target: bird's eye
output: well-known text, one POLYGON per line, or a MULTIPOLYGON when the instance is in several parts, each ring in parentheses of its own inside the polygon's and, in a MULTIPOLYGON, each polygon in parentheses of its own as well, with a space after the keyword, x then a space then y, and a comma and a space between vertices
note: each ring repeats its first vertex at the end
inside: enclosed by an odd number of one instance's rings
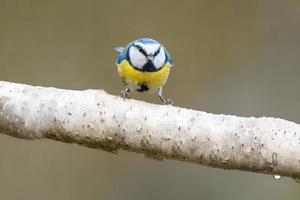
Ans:
POLYGON ((139 51, 142 51, 143 50, 142 47, 138 46, 136 46, 139 51))

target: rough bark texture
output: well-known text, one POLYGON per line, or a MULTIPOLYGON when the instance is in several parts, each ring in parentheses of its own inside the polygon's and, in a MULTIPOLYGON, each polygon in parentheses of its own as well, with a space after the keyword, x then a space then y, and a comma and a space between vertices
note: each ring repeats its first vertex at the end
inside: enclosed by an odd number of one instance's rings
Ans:
POLYGON ((156 105, 134 100, 129 100, 110 95, 101 90, 76 91, 32 86, 5 82, 0 82, 0 132, 6 134, 20 138, 31 139, 49 138, 69 143, 75 143, 87 146, 91 148, 100 148, 107 151, 116 152, 120 149, 142 153, 149 157, 156 159, 173 159, 202 164, 207 166, 218 167, 226 169, 235 169, 300 178, 300 125, 280 119, 266 117, 258 118, 251 117, 249 118, 218 114, 219 115, 166 105, 156 105))

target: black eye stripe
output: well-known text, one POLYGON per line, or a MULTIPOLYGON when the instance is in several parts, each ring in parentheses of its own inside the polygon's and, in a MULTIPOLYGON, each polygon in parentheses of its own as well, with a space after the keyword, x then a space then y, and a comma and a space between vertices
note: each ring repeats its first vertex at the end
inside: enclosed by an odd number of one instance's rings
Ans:
MULTIPOLYGON (((132 46, 135 46, 143 55, 147 57, 148 56, 149 56, 141 46, 135 44, 132 46)), ((153 54, 153 57, 155 57, 160 53, 161 47, 162 46, 160 46, 157 51, 153 54)))
POLYGON ((148 55, 147 54, 141 46, 135 44, 134 46, 145 56, 147 57, 148 55))
POLYGON ((155 52, 153 56, 156 57, 159 53, 161 48, 160 46, 156 52, 155 52))

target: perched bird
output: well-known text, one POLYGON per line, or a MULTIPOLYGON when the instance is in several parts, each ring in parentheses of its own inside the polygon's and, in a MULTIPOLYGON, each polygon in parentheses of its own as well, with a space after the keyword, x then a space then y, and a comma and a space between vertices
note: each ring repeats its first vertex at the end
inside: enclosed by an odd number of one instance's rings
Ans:
POLYGON ((164 104, 173 104, 172 99, 166 99, 162 94, 162 89, 167 80, 170 70, 173 66, 173 62, 169 54, 164 46, 155 40, 150 38, 143 38, 134 41, 130 43, 125 47, 119 47, 115 49, 120 53, 116 62, 118 69, 119 74, 125 86, 125 90, 120 91, 123 98, 129 98, 129 92, 135 90, 139 92, 145 92, 156 93, 157 95, 164 104))

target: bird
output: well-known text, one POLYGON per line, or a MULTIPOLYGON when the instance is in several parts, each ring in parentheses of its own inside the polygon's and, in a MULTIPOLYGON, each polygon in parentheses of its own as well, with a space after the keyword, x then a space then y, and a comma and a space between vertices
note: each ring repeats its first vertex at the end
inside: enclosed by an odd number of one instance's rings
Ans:
POLYGON ((162 93, 163 87, 167 81, 170 71, 174 64, 171 58, 169 53, 163 45, 157 41, 151 38, 142 38, 131 42, 125 47, 118 47, 114 49, 119 53, 116 63, 118 70, 119 75, 121 79, 125 86, 125 89, 121 91, 121 95, 124 99, 129 98, 129 91, 145 92, 149 92, 158 96, 163 104, 173 104, 173 101, 171 99, 164 97, 162 93))

